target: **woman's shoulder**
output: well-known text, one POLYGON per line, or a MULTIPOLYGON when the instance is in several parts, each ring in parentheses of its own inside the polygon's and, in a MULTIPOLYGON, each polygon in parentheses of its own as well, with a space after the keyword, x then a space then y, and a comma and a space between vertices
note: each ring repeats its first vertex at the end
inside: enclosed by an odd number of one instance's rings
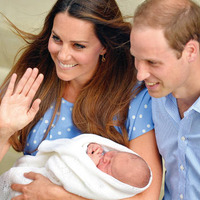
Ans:
POLYGON ((142 89, 135 97, 134 95, 134 97, 131 101, 129 107, 129 117, 133 115, 138 117, 139 113, 149 113, 151 116, 151 111, 152 107, 151 102, 151 97, 148 92, 147 88, 142 89))
POLYGON ((147 88, 142 89, 136 96, 134 96, 130 103, 130 107, 132 105, 139 107, 141 104, 145 103, 146 104, 150 104, 151 102, 151 97, 148 92, 147 88))
POLYGON ((143 90, 134 97, 130 103, 127 120, 126 123, 126 127, 128 131, 129 139, 131 140, 153 129, 152 112, 151 98, 146 88, 143 89, 143 90))

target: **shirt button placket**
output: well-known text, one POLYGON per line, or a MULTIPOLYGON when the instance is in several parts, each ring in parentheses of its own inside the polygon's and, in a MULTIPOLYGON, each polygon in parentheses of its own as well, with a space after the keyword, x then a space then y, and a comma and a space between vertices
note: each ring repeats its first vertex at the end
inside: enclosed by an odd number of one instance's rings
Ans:
POLYGON ((184 199, 184 190, 186 182, 185 177, 186 174, 185 169, 185 154, 187 146, 187 141, 185 135, 181 135, 182 134, 186 133, 185 132, 184 130, 180 129, 179 134, 181 134, 178 136, 180 136, 179 143, 179 158, 178 156, 179 162, 180 175, 179 190, 179 198, 180 200, 184 199))

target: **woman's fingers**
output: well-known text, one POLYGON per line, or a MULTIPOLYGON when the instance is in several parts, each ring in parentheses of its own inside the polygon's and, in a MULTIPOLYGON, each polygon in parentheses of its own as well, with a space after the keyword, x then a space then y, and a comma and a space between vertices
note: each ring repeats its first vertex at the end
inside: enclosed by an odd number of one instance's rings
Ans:
POLYGON ((13 74, 9 83, 7 90, 5 94, 5 96, 11 96, 13 93, 15 84, 17 77, 17 75, 15 74, 13 74))
POLYGON ((23 94, 25 97, 27 95, 29 91, 32 87, 32 86, 37 78, 38 73, 38 69, 36 68, 34 68, 31 73, 29 77, 27 76, 28 79, 27 79, 25 84, 22 89, 21 94, 23 94))
POLYGON ((11 79, 4 97, 3 98, 1 102, 0 109, 0 119, 3 124, 11 130, 10 133, 11 134, 25 127, 31 121, 32 121, 39 109, 39 105, 41 101, 40 99, 33 100, 38 89, 41 84, 44 77, 41 73, 38 76, 39 70, 37 69, 32 69, 28 68, 22 77, 16 85, 17 74, 12 75, 11 79))
POLYGON ((26 85, 27 82, 32 73, 33 70, 30 68, 28 68, 22 77, 17 85, 17 86, 14 93, 17 94, 23 93, 22 92, 23 90, 26 85))
POLYGON ((31 107, 28 112, 29 118, 32 119, 34 118, 37 113, 39 109, 39 104, 40 106, 41 100, 40 99, 36 99, 33 103, 31 107))
POLYGON ((37 68, 31 69, 32 68, 28 68, 22 77, 17 85, 15 90, 14 93, 17 94, 23 94, 24 96, 28 96, 26 95, 30 94, 32 98, 33 98, 43 79, 43 75, 41 74, 38 75, 39 71, 37 68))
POLYGON ((24 95, 26 95, 31 99, 33 99, 38 89, 42 82, 44 77, 43 74, 39 74, 36 79, 33 80, 33 77, 31 80, 28 84, 32 84, 28 86, 27 87, 25 90, 24 92, 23 90, 24 95))

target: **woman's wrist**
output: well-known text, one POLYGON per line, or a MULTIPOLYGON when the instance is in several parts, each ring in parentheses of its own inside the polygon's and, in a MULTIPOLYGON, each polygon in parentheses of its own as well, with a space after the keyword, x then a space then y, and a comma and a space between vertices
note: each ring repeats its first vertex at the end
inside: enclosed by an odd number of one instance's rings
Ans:
POLYGON ((6 143, 10 137, 14 134, 14 131, 8 127, 7 127, 3 125, 2 126, 0 122, 0 143, 1 145, 6 143))
POLYGON ((51 193, 49 195, 54 198, 51 199, 60 200, 65 200, 72 199, 69 194, 62 186, 54 185, 52 189, 48 191, 51 193))
POLYGON ((84 198, 79 196, 66 191, 62 186, 58 186, 56 185, 54 189, 50 190, 52 192, 51 197, 52 195, 53 199, 60 200, 87 200, 84 198))

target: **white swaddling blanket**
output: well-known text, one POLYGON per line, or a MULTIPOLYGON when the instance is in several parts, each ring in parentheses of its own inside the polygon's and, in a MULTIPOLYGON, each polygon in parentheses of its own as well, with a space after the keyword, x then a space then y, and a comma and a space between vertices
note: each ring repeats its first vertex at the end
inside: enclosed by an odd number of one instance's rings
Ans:
POLYGON ((93 134, 83 134, 71 139, 59 139, 51 141, 46 140, 41 143, 39 150, 36 156, 23 156, 17 161, 14 167, 0 176, 0 200, 8 200, 20 193, 15 192, 10 189, 10 185, 13 183, 27 184, 31 182, 31 180, 24 177, 23 174, 31 171, 42 174, 51 180, 55 184, 63 186, 66 190, 70 192, 86 198, 98 200, 114 200, 126 198, 133 196, 143 191, 148 188, 152 180, 152 175, 149 181, 148 185, 143 188, 134 187, 121 182, 109 175, 99 170, 91 159, 86 153, 87 147, 89 143, 98 143, 103 147, 105 152, 113 150, 135 153, 129 149, 110 140, 93 134))

